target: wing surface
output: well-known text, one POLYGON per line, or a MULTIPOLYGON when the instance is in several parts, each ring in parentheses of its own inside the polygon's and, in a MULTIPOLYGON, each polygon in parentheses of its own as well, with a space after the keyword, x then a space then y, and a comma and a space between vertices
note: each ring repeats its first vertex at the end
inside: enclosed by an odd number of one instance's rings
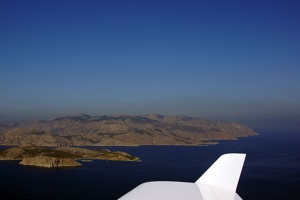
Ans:
POLYGON ((194 183, 163 181, 150 182, 144 183, 135 188, 120 198, 119 200, 242 200, 236 192, 237 186, 241 172, 245 158, 246 154, 224 154, 194 183))
POLYGON ((158 181, 156 182, 150 182, 144 183, 140 185, 120 198, 119 200, 203 200, 199 189, 197 185, 198 184, 193 183, 179 182, 158 181))

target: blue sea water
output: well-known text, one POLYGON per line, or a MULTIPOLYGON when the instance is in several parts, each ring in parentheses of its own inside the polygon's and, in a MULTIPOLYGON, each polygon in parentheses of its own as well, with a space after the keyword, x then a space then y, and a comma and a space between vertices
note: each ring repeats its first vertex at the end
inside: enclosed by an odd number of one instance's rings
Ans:
POLYGON ((168 181, 180 181, 195 182, 205 171, 221 154, 235 152, 247 153, 246 160, 238 187, 237 192, 244 200, 263 200, 300 199, 300 132, 270 131, 259 131, 260 135, 241 139, 234 141, 222 141, 217 145, 193 147, 185 146, 153 146, 131 147, 106 147, 112 150, 119 150, 128 152, 141 158, 143 162, 113 162, 101 161, 85 162, 83 167, 60 169, 48 169, 18 165, 18 161, 0 161, 0 199, 83 199, 114 200, 121 196, 142 182, 163 180, 168 181))

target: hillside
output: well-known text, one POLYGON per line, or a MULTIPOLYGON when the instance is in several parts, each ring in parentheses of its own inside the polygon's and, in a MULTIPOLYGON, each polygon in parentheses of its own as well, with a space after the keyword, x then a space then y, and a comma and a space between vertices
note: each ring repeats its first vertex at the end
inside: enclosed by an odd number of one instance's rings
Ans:
POLYGON ((4 122, 0 123, 0 145, 21 145, 56 146, 120 146, 143 145, 196 145, 209 144, 216 140, 233 140, 241 137, 245 137, 256 134, 252 129, 242 124, 231 122, 227 122, 211 121, 206 119, 183 116, 144 115, 136 116, 123 115, 113 116, 91 116, 83 114, 82 115, 62 117, 47 121, 37 121, 29 122, 25 121, 17 122, 4 122))

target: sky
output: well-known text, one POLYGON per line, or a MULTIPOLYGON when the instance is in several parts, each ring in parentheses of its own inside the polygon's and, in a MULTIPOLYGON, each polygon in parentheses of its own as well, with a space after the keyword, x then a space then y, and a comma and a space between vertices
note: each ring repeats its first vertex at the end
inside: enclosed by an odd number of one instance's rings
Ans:
POLYGON ((300 130, 300 1, 282 0, 225 1, 153 0, 134 1, 128 0, 69 0, 0 0, 0 121, 13 120, 49 119, 60 116, 82 113, 93 115, 125 114, 136 115, 143 114, 184 115, 226 121, 235 121, 247 124, 254 128, 284 128, 300 130))

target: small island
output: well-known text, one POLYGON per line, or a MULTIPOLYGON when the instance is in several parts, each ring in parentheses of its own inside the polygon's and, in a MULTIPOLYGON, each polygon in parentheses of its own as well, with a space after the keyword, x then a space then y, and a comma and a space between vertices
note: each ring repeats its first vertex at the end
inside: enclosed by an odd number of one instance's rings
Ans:
POLYGON ((18 164, 25 165, 43 167, 51 168, 66 167, 75 167, 83 165, 76 161, 83 159, 84 160, 96 160, 119 161, 137 161, 140 159, 125 152, 117 151, 113 152, 107 149, 90 149, 74 147, 58 147, 54 148, 35 146, 20 146, 18 147, 13 147, 6 149, 0 151, 0 160, 20 160, 22 161, 18 164))

